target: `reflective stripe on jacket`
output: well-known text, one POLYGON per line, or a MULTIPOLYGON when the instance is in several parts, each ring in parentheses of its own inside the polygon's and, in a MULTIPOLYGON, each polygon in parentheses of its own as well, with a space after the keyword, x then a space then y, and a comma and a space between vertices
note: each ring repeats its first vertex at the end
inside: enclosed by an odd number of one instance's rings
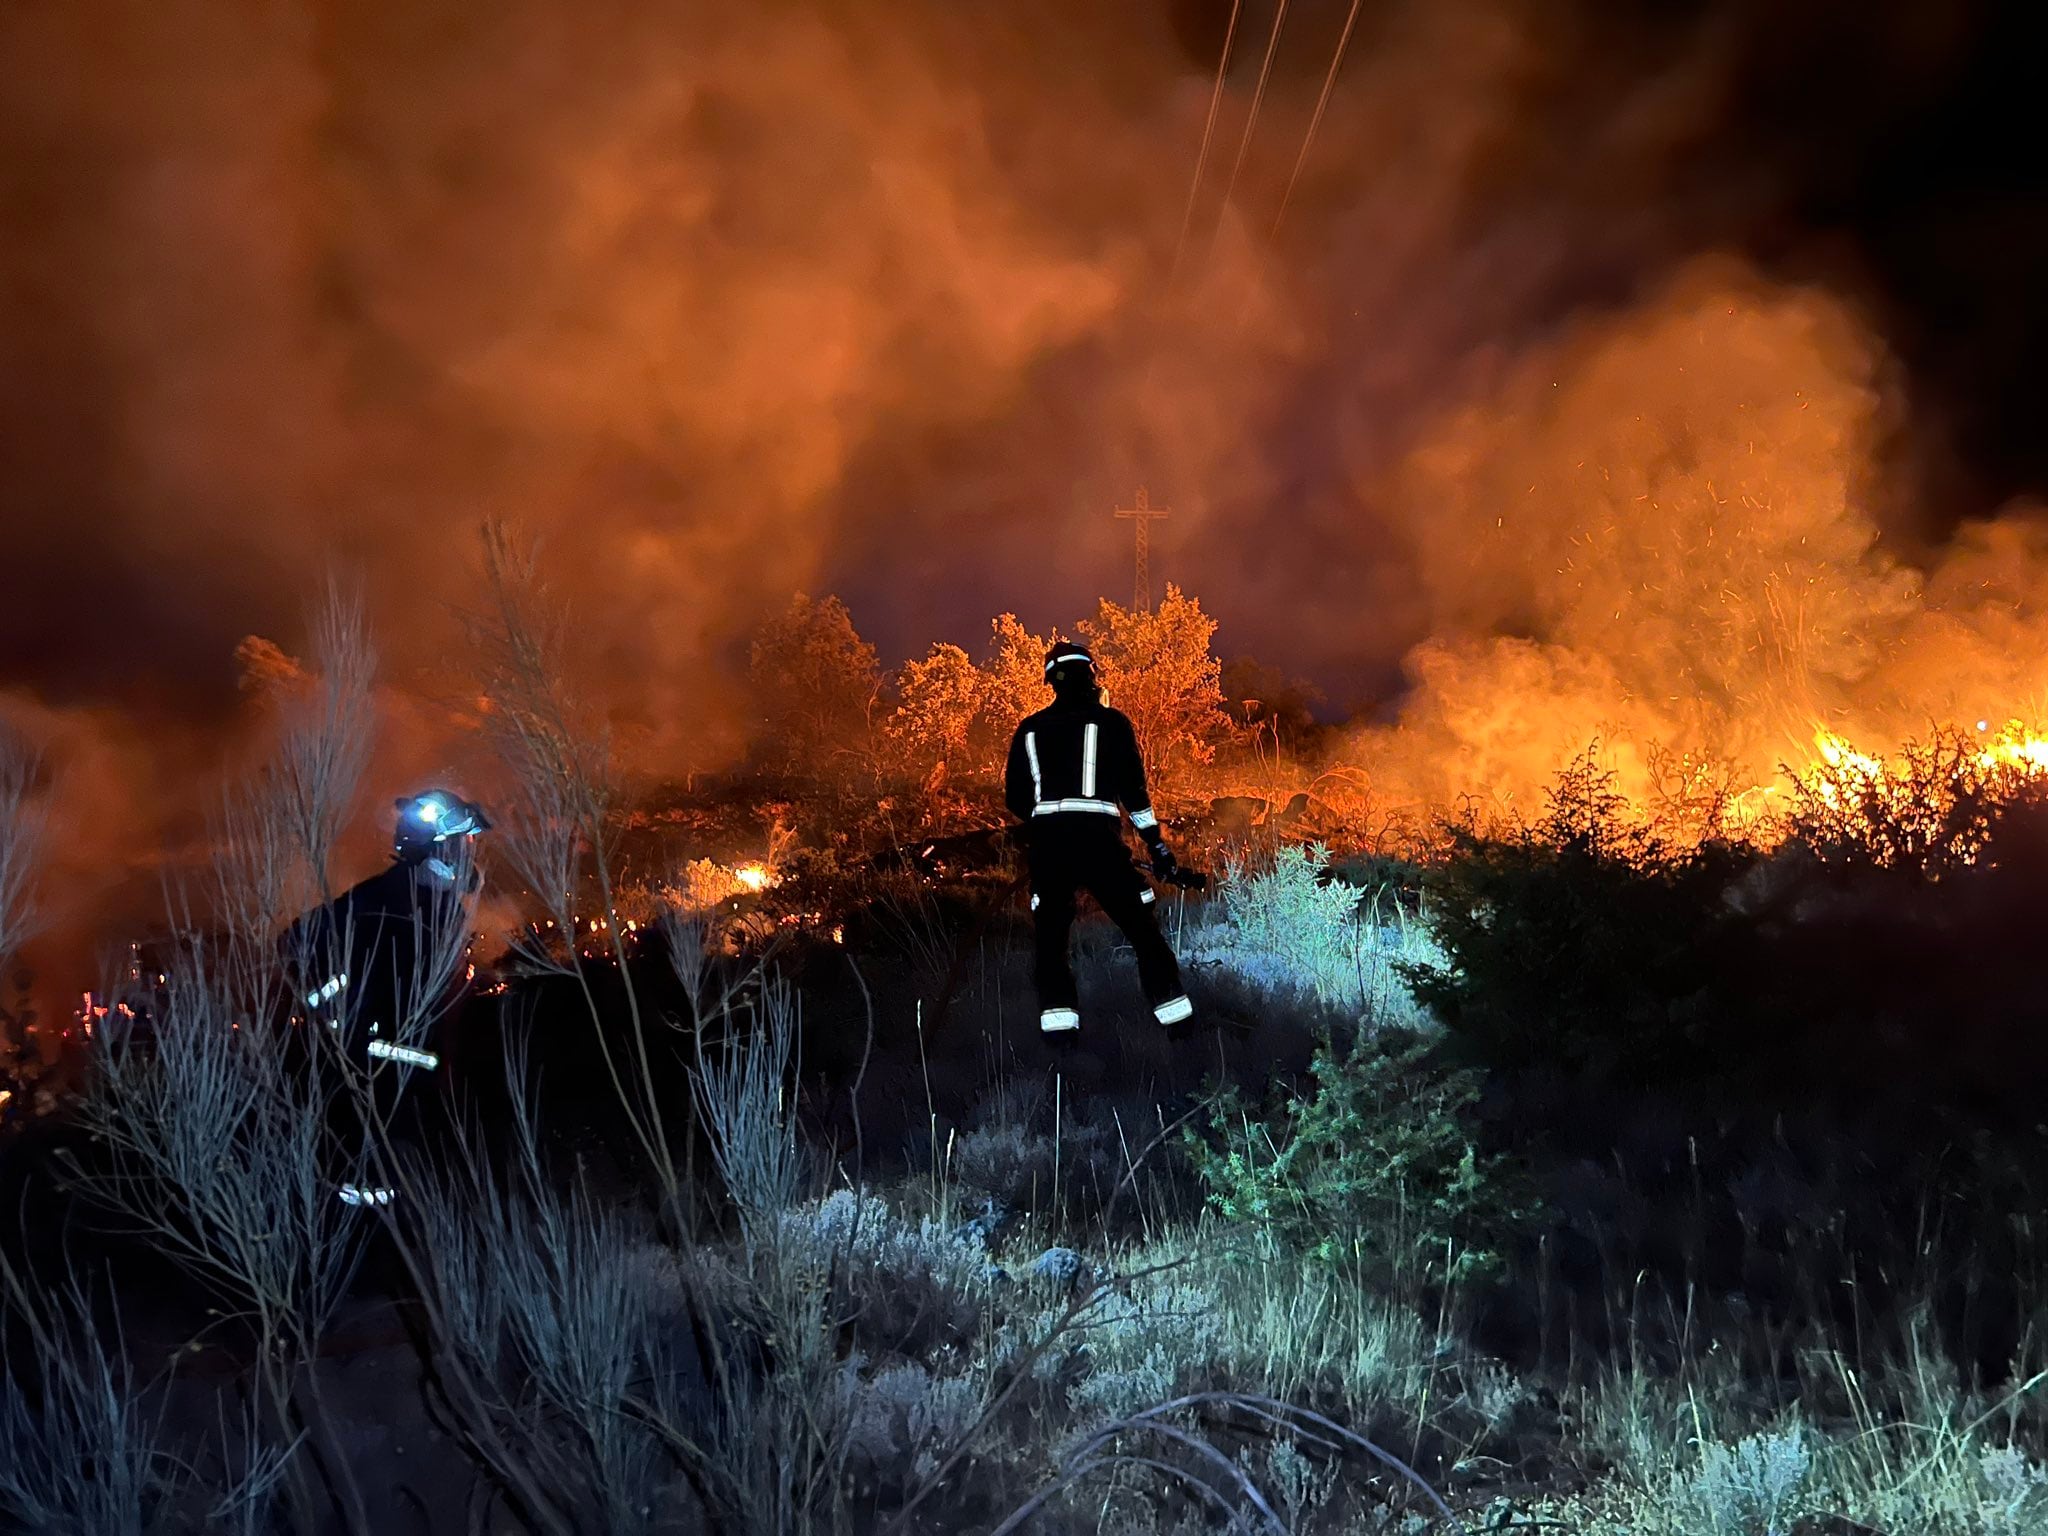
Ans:
POLYGON ((1022 720, 1013 738, 1006 771, 1006 805, 1019 820, 1063 814, 1119 815, 1119 807, 1130 812, 1134 826, 1145 832, 1157 827, 1146 785, 1142 760, 1131 722, 1122 712, 1097 702, 1074 704, 1058 702, 1022 720))

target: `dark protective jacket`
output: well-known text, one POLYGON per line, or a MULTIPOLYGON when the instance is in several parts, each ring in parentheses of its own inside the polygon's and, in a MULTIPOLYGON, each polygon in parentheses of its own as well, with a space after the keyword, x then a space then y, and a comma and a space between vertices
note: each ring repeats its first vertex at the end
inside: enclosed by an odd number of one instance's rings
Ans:
POLYGON ((419 865, 400 861, 345 891, 331 903, 301 916, 287 932, 284 943, 302 981, 302 1002, 350 1021, 353 1033, 392 1036, 409 1020, 430 1018, 450 1001, 449 996, 419 996, 429 980, 417 974, 422 964, 435 958, 452 925, 467 920, 461 893, 427 879, 419 865))
POLYGON ((1133 826, 1149 840, 1156 838, 1158 825, 1147 790, 1141 754, 1129 717, 1097 700, 1060 700, 1021 721, 1010 746, 1006 774, 1006 803, 1011 813, 1027 823, 1050 816, 1089 815, 1118 819, 1119 807, 1130 813, 1133 826))

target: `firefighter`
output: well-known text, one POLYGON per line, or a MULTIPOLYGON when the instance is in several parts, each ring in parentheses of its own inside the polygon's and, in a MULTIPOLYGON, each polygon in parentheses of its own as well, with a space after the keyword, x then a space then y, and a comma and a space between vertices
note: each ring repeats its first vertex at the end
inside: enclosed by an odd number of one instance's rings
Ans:
POLYGON ((473 854, 474 839, 491 825, 481 807, 443 789, 398 800, 393 863, 295 922, 284 939, 300 994, 297 1009, 312 1027, 326 1027, 346 1064, 351 1084, 331 1096, 331 1120, 345 1176, 338 1180, 340 1199, 351 1204, 388 1204, 391 1189, 358 1181, 369 1139, 361 1110, 370 1107, 387 1120, 411 1071, 438 1069, 441 1056, 425 1047, 466 980, 465 954, 470 898, 481 885, 473 854))
POLYGON ((1153 874, 1164 882, 1179 879, 1178 867, 1162 835, 1148 795, 1142 759, 1130 720, 1102 702, 1091 654, 1079 644, 1061 644, 1048 652, 1044 674, 1056 693, 1053 704, 1021 721, 1010 747, 1006 775, 1006 806, 1025 826, 1035 938, 1035 977, 1042 1031, 1050 1035, 1079 1029, 1078 994, 1067 951, 1079 890, 1089 891, 1134 947, 1144 992, 1158 1022, 1170 1026, 1188 1019, 1193 1012, 1177 963, 1154 918, 1155 894, 1133 863, 1121 829, 1124 811, 1148 848, 1153 874))

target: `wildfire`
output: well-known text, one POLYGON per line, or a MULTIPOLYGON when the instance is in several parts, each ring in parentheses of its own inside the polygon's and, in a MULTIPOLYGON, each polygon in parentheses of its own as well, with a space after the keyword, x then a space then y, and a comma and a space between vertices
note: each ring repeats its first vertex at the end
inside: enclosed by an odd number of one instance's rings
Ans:
MULTIPOLYGON (((2012 720, 1990 741, 1979 755, 1979 763, 1984 767, 2005 766, 2016 768, 2028 776, 2048 773, 2048 739, 2027 728, 2020 721, 2012 720)), ((1988 731, 1988 722, 1979 721, 1976 728, 1980 736, 1988 731)))
MULTIPOLYGON (((1976 767, 1987 771, 2014 770, 2022 777, 2048 776, 2048 739, 2016 718, 1993 734, 1987 719, 1975 722, 1975 733, 1983 742, 1970 759, 1976 767)), ((1822 727, 1814 733, 1815 750, 1825 767, 1877 785, 1894 777, 1885 759, 1860 750, 1844 738, 1822 727)), ((1831 786, 1818 784, 1825 795, 1831 786)))
POLYGON ((2016 718, 1994 732, 1988 720, 1975 721, 1975 729, 1937 732, 1886 757, 1860 750, 1835 733, 1821 728, 1813 736, 1817 761, 1796 776, 1796 789, 1807 797, 1809 829, 1840 838, 1878 862, 1911 864, 1938 878, 1940 868, 1976 865, 1990 846, 2000 808, 2023 800, 2037 804, 2048 781, 2048 737, 2016 718))
POLYGON ((751 863, 737 868, 733 873, 734 878, 740 886, 751 892, 758 893, 774 883, 770 872, 766 866, 756 863, 751 863))

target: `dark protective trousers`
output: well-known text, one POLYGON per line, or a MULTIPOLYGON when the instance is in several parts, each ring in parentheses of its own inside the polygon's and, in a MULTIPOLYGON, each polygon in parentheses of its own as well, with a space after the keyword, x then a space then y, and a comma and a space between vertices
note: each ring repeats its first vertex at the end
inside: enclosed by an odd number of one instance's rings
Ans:
POLYGON ((1150 887, 1132 860, 1119 820, 1099 814, 1067 813, 1034 818, 1030 836, 1029 867, 1035 934, 1035 981, 1041 1009, 1076 1008, 1079 996, 1068 955, 1078 893, 1086 889, 1133 945, 1146 1000, 1154 1009, 1184 994, 1178 963, 1155 921, 1150 887))

